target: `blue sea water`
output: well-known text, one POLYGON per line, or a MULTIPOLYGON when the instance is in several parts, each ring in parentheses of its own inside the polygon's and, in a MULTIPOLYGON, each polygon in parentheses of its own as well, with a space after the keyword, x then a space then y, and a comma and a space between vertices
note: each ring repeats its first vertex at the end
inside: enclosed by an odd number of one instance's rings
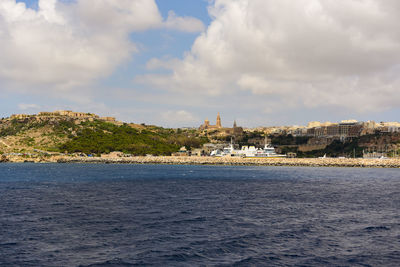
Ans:
POLYGON ((395 169, 328 168, 205 166, 139 165, 26 164, 0 164, 0 266, 281 266, 400 266, 400 171, 395 169))

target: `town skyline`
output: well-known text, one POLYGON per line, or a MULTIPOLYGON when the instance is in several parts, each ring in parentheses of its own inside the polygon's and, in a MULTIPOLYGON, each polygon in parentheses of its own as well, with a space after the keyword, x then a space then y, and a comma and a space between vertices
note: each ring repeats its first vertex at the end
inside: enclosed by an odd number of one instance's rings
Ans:
POLYGON ((73 110, 115 117, 121 121, 159 125, 165 127, 197 127, 206 117, 212 121, 218 111, 229 128, 235 119, 240 126, 252 128, 264 126, 305 125, 311 121, 326 121, 339 122, 344 120, 397 122, 400 115, 400 100, 399 85, 400 37, 397 30, 400 6, 396 1, 305 1, 244 0, 184 1, 176 0, 118 1, 71 0, 2 0, 0 5, 0 118, 21 113, 37 113, 44 110, 73 110))
MULTIPOLYGON (((197 129, 201 131, 226 131, 226 134, 234 134, 236 127, 241 131, 244 129, 264 132, 267 134, 279 134, 308 135, 324 136, 323 131, 326 132, 329 127, 340 127, 340 125, 353 126, 361 126, 365 129, 371 129, 363 134, 372 134, 375 130, 387 132, 400 132, 400 122, 396 121, 382 121, 376 122, 372 120, 362 121, 352 119, 330 122, 332 121, 309 121, 304 125, 299 125, 295 124, 291 125, 261 125, 254 127, 243 127, 237 123, 236 119, 232 122, 225 122, 222 118, 219 112, 218 112, 215 120, 205 119, 203 123, 199 125, 199 122, 195 122, 198 126, 180 127, 170 127, 176 129, 180 128, 197 129), (315 130, 309 131, 311 129, 326 129, 324 130, 318 130, 315 133, 315 130), (214 120, 215 124, 211 124, 214 120)), ((52 117, 64 117, 68 118, 99 120, 112 123, 118 125, 122 125, 123 123, 132 124, 139 124, 138 122, 130 121, 124 121, 112 116, 101 116, 92 112, 83 112, 68 110, 56 110, 54 111, 41 111, 34 114, 23 113, 15 114, 1 118, 3 120, 22 120, 31 118, 52 117)), ((337 130, 333 130, 333 132, 339 132, 338 128, 337 130)), ((153 125, 156 126, 163 126, 161 125, 153 125)), ((147 123, 140 123, 145 125, 147 123)))

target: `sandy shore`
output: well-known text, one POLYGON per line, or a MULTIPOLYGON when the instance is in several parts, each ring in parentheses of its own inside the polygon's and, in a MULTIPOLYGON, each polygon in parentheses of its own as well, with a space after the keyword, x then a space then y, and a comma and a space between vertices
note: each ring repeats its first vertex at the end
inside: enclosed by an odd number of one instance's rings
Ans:
POLYGON ((18 157, 7 158, 9 162, 40 162, 44 163, 48 162, 67 163, 97 163, 120 164, 156 164, 197 165, 235 165, 258 166, 297 166, 320 167, 359 167, 382 168, 400 168, 400 159, 396 158, 388 159, 374 159, 350 158, 346 159, 332 158, 275 158, 271 159, 263 158, 258 159, 250 158, 228 157, 175 157, 169 156, 147 157, 104 158, 93 157, 59 157, 43 158, 34 158, 30 159, 18 157))

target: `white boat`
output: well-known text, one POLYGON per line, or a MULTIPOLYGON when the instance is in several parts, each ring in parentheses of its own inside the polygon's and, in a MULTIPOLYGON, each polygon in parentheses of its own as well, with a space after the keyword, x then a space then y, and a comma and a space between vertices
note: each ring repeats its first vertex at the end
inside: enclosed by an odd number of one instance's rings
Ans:
POLYGON ((266 144, 263 149, 252 146, 246 147, 248 146, 243 146, 241 150, 241 155, 242 157, 251 158, 284 158, 288 156, 281 154, 277 154, 274 147, 268 144, 266 144))
POLYGON ((240 150, 234 149, 232 142, 231 142, 230 146, 223 148, 222 150, 218 149, 211 152, 210 156, 220 157, 229 156, 233 157, 238 156, 236 157, 251 158, 285 158, 286 156, 287 155, 278 154, 275 152, 275 148, 269 144, 267 144, 262 148, 257 148, 254 146, 242 146, 240 150))
POLYGON ((237 151, 239 150, 235 150, 233 145, 231 141, 231 143, 230 146, 226 147, 221 150, 222 149, 218 149, 211 152, 210 156, 218 157, 231 156, 237 156, 237 151))

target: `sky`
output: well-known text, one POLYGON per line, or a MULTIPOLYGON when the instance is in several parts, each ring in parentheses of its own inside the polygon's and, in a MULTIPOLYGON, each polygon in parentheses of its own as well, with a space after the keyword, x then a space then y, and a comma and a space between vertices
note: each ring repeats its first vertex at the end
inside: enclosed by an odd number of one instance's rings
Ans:
POLYGON ((347 119, 385 121, 399 121, 400 109, 400 30, 400 1, 394 0, 127 0, 0 0, 0 118, 20 113, 34 114, 38 112, 64 109, 82 112, 93 112, 103 116, 114 116, 125 122, 153 124, 168 127, 197 127, 207 118, 214 124, 217 112, 221 114, 223 126, 230 127, 235 119, 240 126, 249 127, 283 125, 305 125, 310 121, 328 121, 335 122, 347 119))

